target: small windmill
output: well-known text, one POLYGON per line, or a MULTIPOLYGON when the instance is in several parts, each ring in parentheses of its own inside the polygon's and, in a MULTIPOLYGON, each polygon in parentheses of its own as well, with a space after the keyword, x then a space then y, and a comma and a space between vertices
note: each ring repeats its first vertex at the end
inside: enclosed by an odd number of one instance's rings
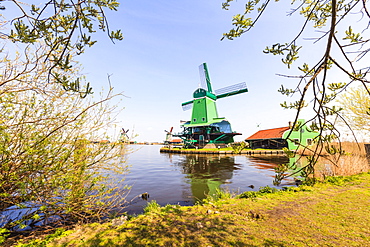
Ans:
POLYGON ((126 130, 126 132, 124 128, 121 129, 120 140, 122 142, 127 142, 131 139, 129 138, 127 132, 128 134, 129 129, 126 130))
POLYGON ((245 82, 240 83, 213 91, 206 63, 202 63, 199 67, 201 86, 193 92, 193 100, 182 103, 183 110, 187 110, 192 109, 192 115, 191 120, 186 122, 182 126, 184 129, 183 133, 177 136, 181 137, 184 141, 186 143, 191 146, 204 146, 204 144, 213 143, 224 144, 233 142, 233 136, 242 134, 232 131, 230 123, 224 118, 219 118, 216 106, 216 101, 219 99, 247 92, 248 90, 245 82))
POLYGON ((171 142, 173 138, 172 136, 173 126, 172 128, 171 126, 170 131, 165 130, 166 134, 166 138, 164 143, 167 144, 171 142))

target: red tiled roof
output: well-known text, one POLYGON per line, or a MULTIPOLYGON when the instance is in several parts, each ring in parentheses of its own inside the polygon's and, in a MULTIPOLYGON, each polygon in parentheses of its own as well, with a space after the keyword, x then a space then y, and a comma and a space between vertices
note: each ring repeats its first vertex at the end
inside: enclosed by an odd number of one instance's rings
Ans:
POLYGON ((282 138, 284 132, 290 129, 289 127, 280 127, 282 128, 278 128, 263 130, 261 130, 252 135, 245 140, 269 139, 275 139, 282 138))
POLYGON ((182 141, 182 139, 173 139, 169 142, 174 143, 181 143, 182 141))

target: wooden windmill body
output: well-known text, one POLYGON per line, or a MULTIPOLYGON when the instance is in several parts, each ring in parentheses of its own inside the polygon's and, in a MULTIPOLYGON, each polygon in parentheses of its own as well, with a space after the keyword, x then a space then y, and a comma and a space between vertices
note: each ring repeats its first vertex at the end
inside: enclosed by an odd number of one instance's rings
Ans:
POLYGON ((245 82, 237 84, 217 90, 213 91, 208 72, 207 66, 204 62, 199 68, 201 78, 202 86, 195 90, 193 94, 193 100, 183 103, 182 104, 184 110, 192 109, 192 115, 190 120, 181 125, 183 129, 182 133, 175 135, 183 139, 186 147, 197 147, 202 148, 206 146, 211 147, 219 147, 234 141, 233 136, 242 134, 233 131, 229 122, 223 117, 219 117, 217 112, 216 101, 219 99, 247 92, 248 90, 245 82))

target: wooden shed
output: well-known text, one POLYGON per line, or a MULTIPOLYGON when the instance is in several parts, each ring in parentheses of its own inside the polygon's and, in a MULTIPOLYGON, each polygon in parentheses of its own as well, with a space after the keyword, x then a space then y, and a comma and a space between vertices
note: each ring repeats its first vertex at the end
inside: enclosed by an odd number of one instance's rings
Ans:
POLYGON ((292 130, 291 126, 269 129, 259 131, 244 140, 249 143, 250 148, 254 149, 258 148, 269 149, 281 149, 286 147, 292 150, 296 149, 299 145, 307 146, 311 146, 315 137, 318 136, 318 132, 312 130, 305 125, 305 120, 299 119, 297 124, 299 127, 292 130), (289 139, 287 139, 288 135, 291 132, 289 139))

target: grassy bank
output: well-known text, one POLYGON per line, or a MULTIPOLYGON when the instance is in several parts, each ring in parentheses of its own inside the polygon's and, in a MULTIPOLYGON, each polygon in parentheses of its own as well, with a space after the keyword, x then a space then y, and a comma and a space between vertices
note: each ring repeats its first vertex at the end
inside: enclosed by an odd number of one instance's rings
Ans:
POLYGON ((258 192, 247 192, 238 197, 230 198, 227 193, 221 193, 218 200, 209 200, 202 205, 190 207, 170 206, 160 207, 153 201, 146 209, 146 213, 130 219, 116 219, 108 223, 85 225, 63 233, 61 238, 57 238, 52 241, 39 240, 28 246, 40 246, 48 242, 48 246, 369 246, 370 240, 370 173, 366 173, 359 175, 341 178, 328 178, 326 182, 318 184, 313 187, 303 186, 283 192, 265 188, 258 192))

